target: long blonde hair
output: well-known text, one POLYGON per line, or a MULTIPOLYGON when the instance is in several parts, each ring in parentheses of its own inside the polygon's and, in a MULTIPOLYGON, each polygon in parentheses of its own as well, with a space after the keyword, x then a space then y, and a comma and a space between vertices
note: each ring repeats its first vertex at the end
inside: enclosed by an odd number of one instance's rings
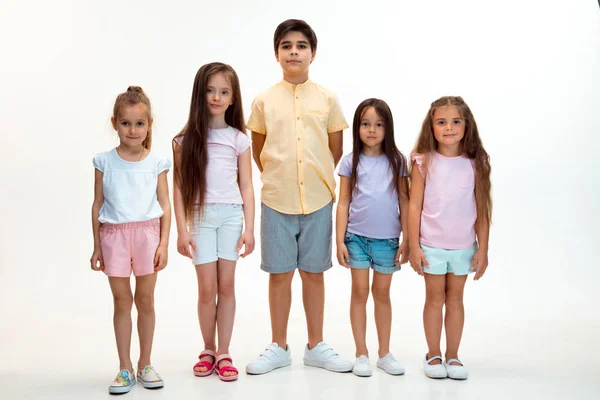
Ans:
POLYGON ((433 120, 435 112, 441 107, 452 106, 456 106, 465 122, 465 132, 462 140, 463 154, 469 159, 474 160, 475 172, 475 197, 477 209, 477 219, 480 221, 486 221, 491 224, 492 214, 491 181, 490 179, 491 171, 490 158, 483 146, 474 117, 470 109, 461 96, 444 96, 433 102, 423 122, 420 134, 412 152, 427 155, 433 152, 439 147, 433 131, 433 120))

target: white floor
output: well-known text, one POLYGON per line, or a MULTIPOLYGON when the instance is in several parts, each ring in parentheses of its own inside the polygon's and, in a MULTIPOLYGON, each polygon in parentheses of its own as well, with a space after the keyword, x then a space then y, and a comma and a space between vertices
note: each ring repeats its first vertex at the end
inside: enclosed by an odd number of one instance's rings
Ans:
MULTIPOLYGON (((231 352, 242 375, 236 383, 222 383, 216 375, 205 378, 194 378, 191 369, 202 346, 195 313, 195 275, 188 262, 173 253, 168 269, 160 276, 156 294, 157 325, 152 362, 166 381, 165 389, 149 391, 137 385, 126 397, 133 399, 228 398, 253 399, 342 399, 387 398, 432 399, 600 399, 598 344, 600 329, 596 309, 584 302, 586 295, 566 286, 565 293, 547 297, 545 287, 556 288, 561 277, 535 288, 533 295, 524 280, 510 281, 508 272, 492 266, 481 282, 468 282, 465 297, 467 316, 460 356, 471 372, 467 382, 429 380, 422 373, 421 362, 426 351, 421 322, 423 282, 407 267, 395 276, 392 288, 394 311, 391 351, 406 365, 406 375, 394 378, 377 369, 371 378, 359 378, 351 374, 338 374, 304 366, 302 362, 305 328, 299 276, 294 279, 294 299, 290 321, 289 341, 293 358, 292 366, 263 376, 249 376, 243 373, 245 365, 260 353, 270 338, 267 298, 267 275, 257 268, 258 254, 240 263, 237 277, 238 311, 231 352)), ((104 276, 93 272, 82 262, 79 268, 68 267, 70 273, 59 280, 56 274, 23 270, 18 275, 5 268, 2 281, 13 283, 3 288, 1 305, 3 318, 1 331, 0 399, 91 399, 108 398, 107 387, 117 372, 118 365, 112 329, 111 296, 104 276)), ((354 347, 348 316, 349 276, 346 270, 336 265, 326 276, 327 291, 325 337, 343 356, 354 359, 354 347)), ((372 315, 372 303, 369 303, 368 341, 374 366, 377 354, 377 341, 372 315)), ((48 268, 56 272, 62 266, 52 263, 48 268)), ((134 362, 138 351, 134 344, 132 354, 134 362)))

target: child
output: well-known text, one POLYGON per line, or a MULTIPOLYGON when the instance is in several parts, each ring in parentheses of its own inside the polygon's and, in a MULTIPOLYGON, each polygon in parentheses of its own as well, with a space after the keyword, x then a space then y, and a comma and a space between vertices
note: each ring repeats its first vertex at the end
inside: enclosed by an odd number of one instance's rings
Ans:
POLYGON ((174 138, 173 146, 175 169, 174 203, 178 234, 177 246, 179 253, 192 259, 198 280, 198 316, 205 347, 193 369, 195 376, 208 376, 215 370, 222 381, 235 381, 238 377, 238 371, 232 364, 229 348, 233 329, 236 303, 234 286, 236 261, 239 257, 239 252, 244 246, 243 258, 254 250, 254 200, 251 171, 250 140, 245 134, 241 92, 237 74, 230 66, 222 63, 211 63, 200 67, 195 78, 188 122, 180 134, 174 138), (218 348, 215 332, 218 327, 218 348))
POLYGON ((362 102, 355 112, 353 124, 353 152, 343 158, 340 167, 340 193, 336 220, 337 257, 340 264, 352 270, 352 290, 350 312, 353 333, 356 345, 356 359, 352 371, 358 376, 372 376, 372 370, 369 362, 366 341, 366 304, 369 293, 369 268, 374 268, 372 290, 375 307, 375 319, 379 342, 379 356, 377 366, 392 375, 404 374, 404 368, 389 351, 392 317, 392 313, 389 292, 393 274, 408 260, 408 242, 405 234, 399 246, 399 237, 403 226, 407 226, 408 214, 408 184, 406 176, 406 160, 395 144, 392 114, 387 104, 382 100, 371 98, 362 102))
POLYGON ((476 271, 474 280, 482 278, 488 265, 488 241, 492 210, 489 156, 483 147, 473 114, 461 97, 443 97, 433 102, 423 123, 421 132, 411 157, 418 167, 412 169, 409 215, 410 264, 417 273, 425 276, 426 300, 423 313, 424 327, 428 348, 424 363, 425 374, 431 378, 467 379, 469 373, 457 357, 464 321, 463 292, 468 273, 476 271), (442 326, 442 309, 445 305, 446 310, 444 319, 446 330, 446 345, 445 362, 441 358, 440 341, 442 326))
POLYGON ((115 103, 111 122, 119 137, 119 145, 110 151, 96 155, 93 160, 95 171, 95 185, 92 218, 94 249, 90 262, 92 270, 103 271, 108 277, 114 300, 114 327, 120 364, 120 372, 109 388, 109 393, 128 393, 136 382, 130 357, 130 346, 132 330, 131 308, 134 299, 138 313, 137 325, 140 343, 140 356, 137 366, 137 378, 145 388, 164 387, 164 382, 151 365, 150 359, 155 325, 154 292, 158 271, 164 269, 167 263, 171 211, 168 193, 167 173, 171 166, 171 161, 150 151, 152 139, 152 117, 149 99, 140 87, 132 86, 118 96, 115 103), (130 275, 132 270, 137 279, 134 297, 130 286, 130 275))
POLYGON ((352 370, 352 362, 342 359, 323 339, 324 289, 323 272, 331 267, 332 204, 335 196, 334 169, 342 154, 342 130, 348 127, 334 93, 309 80, 308 75, 309 67, 316 55, 317 39, 311 27, 305 21, 292 19, 282 22, 277 28, 274 35, 275 56, 283 71, 283 80, 257 97, 253 103, 248 127, 252 132, 254 159, 260 171, 263 184, 261 195, 261 269, 269 273, 269 300, 271 316, 272 342, 258 358, 246 367, 248 374, 262 374, 291 364, 290 349, 287 343, 287 327, 291 304, 291 284, 295 270, 299 269, 303 284, 303 299, 308 331, 308 342, 304 354, 304 364, 339 372, 352 370))

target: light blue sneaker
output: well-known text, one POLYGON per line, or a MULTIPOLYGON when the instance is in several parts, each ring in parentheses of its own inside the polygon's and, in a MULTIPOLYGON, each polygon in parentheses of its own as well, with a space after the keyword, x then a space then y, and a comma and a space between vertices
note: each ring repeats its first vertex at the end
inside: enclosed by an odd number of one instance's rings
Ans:
POLYGON ((109 394, 119 394, 128 393, 136 383, 136 379, 132 372, 130 372, 125 369, 119 372, 119 373, 113 382, 109 387, 109 394))

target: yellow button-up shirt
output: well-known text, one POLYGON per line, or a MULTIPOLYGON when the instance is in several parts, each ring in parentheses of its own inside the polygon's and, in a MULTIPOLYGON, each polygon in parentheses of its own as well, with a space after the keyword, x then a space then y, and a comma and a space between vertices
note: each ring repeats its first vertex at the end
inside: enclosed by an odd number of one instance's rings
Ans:
POLYGON ((263 170, 261 177, 262 182, 261 201, 270 208, 285 214, 307 214, 319 210, 335 199, 334 161, 329 146, 328 134, 346 129, 348 125, 342 113, 340 105, 334 93, 309 80, 300 85, 293 85, 283 80, 258 96, 254 100, 247 128, 257 133, 266 135, 264 146, 260 155, 260 159, 263 170))

